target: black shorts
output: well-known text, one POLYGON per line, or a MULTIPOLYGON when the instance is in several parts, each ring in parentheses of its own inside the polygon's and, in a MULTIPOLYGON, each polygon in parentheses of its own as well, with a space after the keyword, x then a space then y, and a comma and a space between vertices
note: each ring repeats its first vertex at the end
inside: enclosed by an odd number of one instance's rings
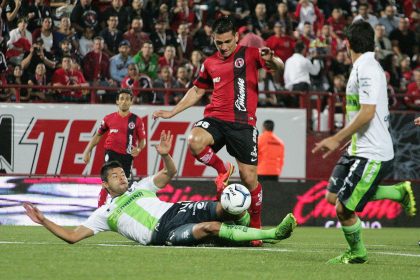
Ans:
POLYGON ((225 144, 229 154, 234 157, 240 162, 251 165, 258 165, 258 131, 256 127, 247 124, 243 124, 228 122, 213 118, 205 118, 195 123, 194 127, 201 127, 211 134, 214 140, 214 144, 210 147, 217 153, 225 144))
POLYGON ((168 239, 171 232, 181 226, 188 224, 195 224, 204 222, 217 221, 222 219, 217 217, 216 210, 217 202, 213 201, 200 201, 198 202, 180 202, 173 205, 159 220, 152 235, 152 239, 151 243, 154 245, 165 245, 168 239))
POLYGON ((105 162, 114 161, 119 161, 122 166, 126 176, 128 178, 130 177, 133 158, 130 154, 122 154, 115 152, 111 150, 106 150, 105 153, 105 162))
POLYGON ((339 159, 336 165, 329 180, 329 183, 327 188, 329 192, 336 193, 339 200, 347 209, 358 212, 362 211, 367 203, 375 193, 380 182, 389 172, 392 166, 392 160, 383 162, 360 157, 350 156, 346 153, 339 159))

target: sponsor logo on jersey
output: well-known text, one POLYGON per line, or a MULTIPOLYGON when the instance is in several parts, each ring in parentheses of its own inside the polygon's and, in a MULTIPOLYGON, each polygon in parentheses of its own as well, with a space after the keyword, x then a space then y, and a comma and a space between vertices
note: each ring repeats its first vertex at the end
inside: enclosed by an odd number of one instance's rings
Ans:
POLYGON ((217 83, 220 82, 221 78, 222 77, 216 77, 214 78, 213 79, 213 83, 217 83))
POLYGON ((110 129, 110 134, 113 133, 118 133, 119 130, 117 129, 110 129))
POLYGON ((243 111, 244 112, 248 110, 246 110, 245 101, 245 82, 243 78, 238 78, 237 80, 239 91, 237 97, 237 98, 235 101, 235 106, 239 111, 243 111))
POLYGON ((243 67, 245 63, 244 64, 244 59, 242 58, 237 58, 234 63, 235 67, 237 68, 241 68, 243 67))

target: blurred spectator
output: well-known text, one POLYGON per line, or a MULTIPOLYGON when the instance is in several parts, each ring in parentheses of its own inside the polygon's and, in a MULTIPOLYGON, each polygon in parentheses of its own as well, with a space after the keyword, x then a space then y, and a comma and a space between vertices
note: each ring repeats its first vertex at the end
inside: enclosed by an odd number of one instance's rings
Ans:
POLYGON ((324 24, 324 18, 321 12, 314 2, 313 3, 308 0, 299 0, 299 3, 296 8, 295 15, 299 22, 297 29, 302 32, 305 22, 308 22, 312 24, 315 32, 321 28, 324 24))
POLYGON ((403 55, 399 60, 399 68, 398 68, 401 75, 400 86, 400 90, 406 91, 407 85, 411 82, 413 74, 412 70, 410 66, 411 62, 411 60, 407 55, 403 55))
POLYGON ((70 42, 68 39, 65 39, 60 42, 60 49, 56 52, 55 57, 55 61, 56 59, 57 63, 56 67, 61 67, 61 62, 63 57, 65 56, 69 56, 73 59, 71 60, 74 61, 78 63, 80 63, 80 58, 75 51, 74 51, 70 42))
POLYGON ((100 36, 104 39, 104 47, 103 51, 109 56, 113 56, 114 55, 118 52, 118 48, 119 44, 123 39, 123 33, 119 30, 117 29, 118 23, 118 17, 115 15, 110 15, 107 21, 107 27, 100 32, 99 35, 100 36))
POLYGON ((159 55, 163 55, 165 46, 170 45, 177 47, 178 45, 177 39, 177 35, 171 29, 167 29, 165 21, 159 20, 158 19, 155 23, 155 31, 150 35, 150 39, 157 54, 159 55))
POLYGON ((377 60, 382 62, 387 55, 392 54, 392 46, 391 42, 385 35, 385 27, 381 24, 377 24, 375 28, 375 55, 377 60))
POLYGON ((129 27, 130 14, 128 9, 125 7, 123 7, 123 0, 111 0, 111 6, 106 9, 101 16, 101 26, 103 29, 106 25, 106 22, 109 18, 111 16, 116 16, 118 19, 118 24, 117 29, 123 32, 125 32, 129 27))
MULTIPOLYGON (((21 66, 17 64, 14 68, 13 72, 9 76, 7 80, 7 84, 14 85, 14 84, 19 85, 25 85, 27 84, 27 80, 23 74, 23 70, 21 66)), ((10 94, 11 94, 10 98, 12 101, 17 100, 19 94, 20 98, 20 101, 29 101, 29 97, 28 90, 25 88, 10 88, 10 94)))
POLYGON ((7 42, 7 47, 8 49, 6 53, 6 57, 12 64, 16 65, 20 64, 24 56, 24 53, 28 51, 32 44, 32 34, 26 29, 27 25, 27 19, 23 17, 18 20, 18 27, 12 30, 9 34, 10 38, 7 42))
MULTIPOLYGON (((315 59, 314 64, 307 58, 303 56, 305 50, 305 46, 302 42, 298 42, 295 46, 294 51, 295 53, 287 60, 285 64, 284 77, 285 86, 288 90, 295 91, 309 91, 310 87, 310 75, 315 75, 319 73, 320 69, 320 63, 318 59, 315 59)), ((289 96, 288 100, 285 101, 285 105, 288 107, 298 107, 299 104, 299 100, 297 96, 289 96)))
POLYGON ((98 26, 98 20, 99 14, 97 9, 91 4, 92 0, 79 0, 73 9, 71 13, 70 19, 72 25, 79 34, 82 34, 84 28, 88 27, 92 28, 96 30, 98 26))
POLYGON ((271 106, 275 106, 278 104, 283 107, 285 106, 284 102, 283 101, 283 95, 279 95, 278 99, 276 94, 264 93, 261 91, 276 91, 277 89, 270 75, 269 77, 266 72, 265 69, 259 69, 258 82, 258 89, 260 93, 259 92, 258 99, 258 106, 265 106, 263 107, 271 106), (279 102, 277 101, 279 98, 279 102))
POLYGON ((299 41, 303 42, 305 44, 306 50, 306 52, 309 48, 310 44, 311 41, 315 39, 314 35, 313 34, 313 29, 312 24, 308 23, 310 22, 305 22, 303 28, 303 29, 300 34, 299 31, 295 31, 294 33, 294 37, 299 41))
POLYGON ((252 17, 252 21, 253 29, 257 35, 265 39, 269 36, 271 31, 270 30, 269 24, 266 18, 267 18, 266 4, 261 2, 260 2, 256 4, 254 11, 255 11, 255 15, 252 17))
POLYGON ((259 48, 264 47, 266 43, 265 42, 261 37, 252 32, 251 27, 247 26, 242 26, 238 29, 239 41, 239 45, 243 46, 259 48))
MULTIPOLYGON (((344 76, 340 74, 334 76, 332 86, 329 91, 336 94, 335 97, 334 108, 335 106, 335 113, 343 113, 343 100, 344 98, 343 94, 345 94, 346 90, 346 80, 344 76)), ((342 127, 342 123, 341 125, 336 125, 336 127, 342 127)))
POLYGON ((46 17, 42 19, 42 24, 41 28, 36 29, 32 34, 34 42, 37 38, 42 38, 44 45, 44 49, 49 52, 52 52, 54 37, 53 39, 53 34, 52 29, 53 31, 53 25, 52 18, 50 17, 46 17))
POLYGON ((93 43, 94 45, 93 39, 94 35, 94 31, 92 28, 86 27, 83 32, 83 34, 79 40, 79 54, 81 58, 84 58, 86 54, 93 50, 93 43))
POLYGON ((157 54, 154 53, 152 42, 148 41, 144 43, 143 44, 141 50, 133 57, 133 61, 137 64, 139 72, 148 76, 152 79, 156 79, 157 78, 158 66, 158 62, 159 58, 157 54))
POLYGON ((169 18, 170 16, 171 26, 172 30, 176 32, 181 24, 186 24, 192 34, 196 34, 195 33, 201 26, 201 21, 199 21, 195 13, 189 6, 188 0, 176 0, 175 6, 170 9, 169 18))
POLYGON ((130 64, 128 67, 128 76, 124 78, 121 84, 121 88, 128 88, 132 89, 133 93, 136 97, 136 103, 153 104, 156 102, 156 93, 152 91, 142 91, 139 89, 149 89, 153 87, 153 83, 151 79, 146 74, 139 73, 138 68, 136 64, 130 64))
POLYGON ((191 71, 192 71, 192 74, 191 79, 194 80, 199 76, 199 73, 201 69, 203 60, 203 56, 201 52, 198 50, 194 50, 191 55, 191 64, 193 67, 191 71))
POLYGON ((401 74, 398 68, 399 66, 399 59, 397 55, 393 54, 389 54, 384 58, 382 66, 384 70, 388 72, 390 76, 390 83, 394 88, 399 89, 400 87, 400 82, 401 74))
POLYGON ((400 18, 398 28, 393 30, 390 34, 389 38, 392 43, 394 52, 400 56, 404 54, 408 55, 411 58, 414 54, 418 52, 418 43, 416 40, 416 35, 413 31, 409 29, 409 22, 407 18, 400 18))
POLYGON ((387 5, 384 11, 384 16, 383 16, 379 19, 379 23, 383 25, 385 29, 385 32, 386 36, 389 36, 392 31, 398 27, 399 23, 399 18, 395 16, 396 7, 395 7, 391 5, 387 5))
POLYGON ((57 87, 64 86, 69 87, 65 89, 57 89, 57 100, 63 102, 88 102, 88 97, 89 91, 85 90, 77 89, 73 89, 73 87, 86 87, 90 85, 87 83, 82 73, 78 70, 72 69, 72 61, 70 57, 62 57, 61 65, 63 65, 55 71, 52 80, 52 85, 57 87))
POLYGON ((130 43, 126 40, 124 40, 120 42, 118 50, 119 50, 119 54, 116 55, 110 58, 110 74, 112 79, 120 84, 124 78, 128 75, 128 65, 133 63, 133 59, 131 55, 130 54, 130 43))
POLYGON ((393 87, 390 84, 390 77, 389 73, 385 71, 385 75, 387 83, 387 89, 388 101, 388 105, 389 109, 397 109, 399 104, 398 100, 396 97, 395 91, 393 87))
MULTIPOLYGON (((171 68, 167 65, 166 66, 162 66, 159 73, 159 77, 155 80, 154 81, 154 87, 157 89, 167 89, 178 88, 179 86, 176 80, 173 76, 173 73, 171 68)), ((163 90, 161 91, 157 90, 155 93, 154 99, 152 103, 155 104, 162 104, 164 103, 164 99, 166 94, 170 94, 168 99, 171 104, 174 104, 174 96, 181 94, 182 97, 182 94, 178 92, 168 92, 163 90)))
POLYGON ((411 15, 412 12, 416 10, 420 10, 420 1, 416 0, 403 0, 403 6, 404 14, 407 16, 411 15))
POLYGON ((139 98, 140 90, 139 92, 140 84, 140 76, 137 65, 134 63, 130 63, 127 68, 128 72, 128 74, 121 82, 121 88, 128 88, 132 90, 134 98, 133 103, 139 103, 139 98))
POLYGON ((31 33, 32 32, 36 29, 41 27, 42 25, 42 19, 49 17, 50 18, 52 17, 51 10, 49 6, 44 4, 45 0, 34 0, 28 7, 28 11, 27 15, 28 19, 28 29, 31 33))
MULTIPOLYGON (((153 31, 154 15, 154 11, 150 6, 147 10, 145 6, 144 5, 144 1, 142 0, 133 0, 131 1, 131 5, 132 6, 128 7, 128 11, 129 15, 128 22, 132 22, 133 18, 141 18, 143 22, 143 26, 142 28, 146 33, 150 33, 153 31)), ((153 5, 152 1, 148 1, 147 4, 153 5)))
POLYGON ((70 41, 73 48, 73 49, 77 50, 79 46, 78 43, 74 29, 72 28, 70 18, 67 16, 62 16, 60 20, 60 24, 58 29, 54 31, 53 32, 54 41, 53 42, 53 48, 54 50, 58 50, 60 45, 60 42, 65 39, 66 39, 70 41))
POLYGON ((320 35, 316 37, 316 39, 311 41, 310 46, 310 50, 312 50, 316 52, 318 56, 323 57, 335 56, 337 52, 337 49, 339 44, 336 38, 332 37, 330 25, 324 25, 321 30, 321 34, 320 35))
POLYGON ((346 26, 346 20, 344 19, 342 10, 339 8, 334 8, 332 12, 332 14, 327 20, 327 24, 331 26, 333 34, 339 36, 341 36, 346 26))
POLYGON ((143 20, 138 17, 136 17, 131 20, 131 24, 129 30, 124 33, 123 36, 124 39, 129 41, 130 45, 131 45, 130 54, 134 55, 140 50, 143 43, 150 40, 148 34, 142 31, 143 24, 143 20))
MULTIPOLYGON (((189 79, 187 69, 185 66, 181 66, 177 68, 176 76, 177 88, 182 88, 186 90, 187 90, 192 87, 192 81, 189 79)), ((181 100, 184 95, 184 92, 177 92, 171 95, 171 104, 176 104, 181 100)))
POLYGON ((407 91, 406 91, 404 99, 405 103, 408 107, 408 108, 416 110, 420 110, 420 68, 417 68, 414 72, 414 82, 410 83, 407 87, 407 91))
POLYGON ((189 58, 193 49, 194 49, 193 45, 193 41, 188 24, 184 23, 183 23, 179 25, 177 33, 178 35, 177 37, 179 61, 183 62, 182 61, 189 58))
POLYGON ((21 63, 22 69, 27 73, 34 73, 37 65, 42 62, 47 68, 47 72, 49 76, 55 68, 56 63, 54 59, 52 54, 44 49, 43 42, 42 38, 39 37, 33 44, 29 51, 24 53, 24 57, 21 63))
POLYGON ((273 50, 275 54, 276 55, 282 59, 282 61, 286 61, 287 59, 293 55, 293 49, 295 44, 295 40, 292 37, 285 34, 285 30, 284 26, 282 26, 280 22, 276 22, 273 29, 274 31, 274 35, 270 36, 266 41, 266 46, 273 50))
POLYGON ((247 24, 249 19, 250 11, 249 6, 247 1, 233 0, 231 1, 225 1, 225 3, 221 3, 220 6, 220 10, 223 15, 228 16, 232 16, 232 18, 234 18, 236 27, 237 26, 243 26, 247 24))
POLYGON ((270 22, 273 27, 276 22, 280 22, 283 27, 285 28, 285 32, 287 35, 291 35, 293 30, 293 21, 288 12, 288 8, 286 3, 283 2, 279 2, 277 6, 277 13, 272 16, 271 15, 270 22))
POLYGON ((216 51, 216 48, 213 40, 212 31, 212 25, 213 21, 208 19, 203 28, 201 29, 194 35, 193 40, 194 49, 200 49, 205 56, 209 56, 213 55, 216 51))
POLYGON ((178 62, 175 60, 176 56, 176 50, 174 46, 171 46, 169 45, 165 47, 165 50, 163 56, 160 57, 158 62, 160 68, 164 66, 169 66, 171 69, 173 74, 175 72, 178 66, 178 62))
POLYGON ((363 20, 369 23, 372 27, 373 29, 379 23, 377 17, 369 13, 369 5, 365 3, 360 3, 359 6, 358 11, 358 15, 354 17, 353 22, 357 21, 358 20, 363 20))
POLYGON ((284 144, 282 140, 273 132, 274 128, 274 122, 271 120, 265 120, 263 124, 262 132, 258 139, 258 156, 259 160, 257 170, 259 180, 266 181, 268 180, 273 181, 277 181, 281 174, 284 163, 284 144))
MULTIPOLYGON (((154 19, 158 21, 161 21, 165 23, 165 28, 168 28, 170 20, 170 14, 168 5, 165 3, 161 3, 157 11, 157 15, 155 15, 154 19)), ((174 30, 173 32, 175 32, 174 30)))
POLYGON ((8 0, 7 4, 4 11, 6 16, 7 22, 8 30, 11 30, 17 28, 18 22, 19 19, 25 17, 28 13, 28 1, 16 0, 8 0))
POLYGON ((345 77, 348 77, 350 72, 350 68, 351 62, 346 52, 347 51, 338 51, 336 55, 335 59, 332 60, 331 63, 329 70, 329 77, 330 81, 332 81, 334 76, 341 75, 345 77))
MULTIPOLYGON (((31 74, 29 74, 28 79, 28 85, 33 86, 33 85, 40 86, 45 86, 50 85, 50 76, 47 76, 46 72, 46 68, 44 64, 40 62, 36 67, 35 73, 31 74)), ((48 90, 46 89, 36 89, 28 88, 28 93, 32 101, 45 101, 49 99, 48 90)))

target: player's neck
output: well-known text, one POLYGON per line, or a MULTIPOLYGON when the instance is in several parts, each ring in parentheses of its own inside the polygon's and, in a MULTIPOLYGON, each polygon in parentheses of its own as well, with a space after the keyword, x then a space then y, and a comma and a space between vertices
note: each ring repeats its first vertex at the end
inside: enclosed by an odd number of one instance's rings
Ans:
POLYGON ((130 111, 129 110, 125 111, 118 110, 118 114, 123 117, 125 117, 130 114, 130 111))
POLYGON ((353 51, 352 50, 350 54, 353 65, 359 57, 363 55, 363 53, 357 53, 353 51))

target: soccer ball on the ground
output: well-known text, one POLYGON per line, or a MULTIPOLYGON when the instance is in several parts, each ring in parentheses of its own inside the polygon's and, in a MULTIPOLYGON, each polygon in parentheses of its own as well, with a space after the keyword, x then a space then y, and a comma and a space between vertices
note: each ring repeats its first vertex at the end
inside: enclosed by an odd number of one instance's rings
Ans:
POLYGON ((248 209, 251 203, 251 196, 249 190, 244 186, 240 184, 231 184, 224 189, 221 195, 220 201, 222 206, 225 211, 233 215, 237 215, 248 209))

